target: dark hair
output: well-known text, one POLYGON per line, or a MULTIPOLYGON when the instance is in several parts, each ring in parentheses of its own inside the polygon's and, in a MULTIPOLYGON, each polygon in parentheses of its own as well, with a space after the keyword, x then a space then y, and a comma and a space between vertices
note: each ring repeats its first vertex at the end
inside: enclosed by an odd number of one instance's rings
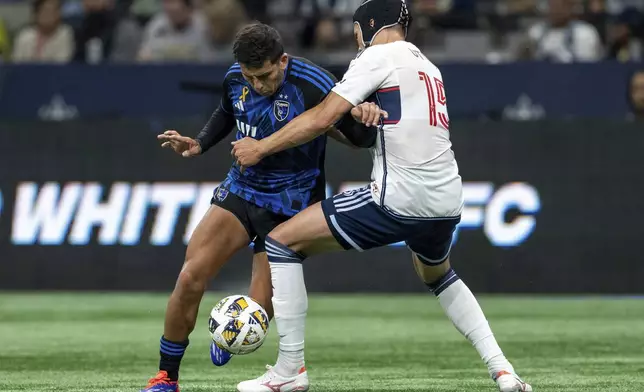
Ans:
MULTIPOLYGON (((42 7, 48 0, 34 0, 32 3, 32 11, 34 15, 37 14, 42 7)), ((61 3, 63 3, 59 0, 56 0, 60 8, 61 3)))
POLYGON ((272 63, 277 62, 284 53, 284 49, 280 35, 273 27, 260 23, 254 23, 244 27, 237 33, 233 47, 233 53, 236 61, 243 64, 249 68, 261 68, 268 59, 272 63))

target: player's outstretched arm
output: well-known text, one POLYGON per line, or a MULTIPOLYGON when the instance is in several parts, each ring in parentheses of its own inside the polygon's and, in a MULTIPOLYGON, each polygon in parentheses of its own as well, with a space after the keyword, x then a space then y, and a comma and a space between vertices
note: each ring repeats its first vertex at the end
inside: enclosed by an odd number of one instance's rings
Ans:
POLYGON ((366 148, 372 147, 375 143, 378 131, 377 125, 379 124, 381 118, 388 118, 388 113, 382 110, 375 103, 362 103, 352 108, 350 112, 345 114, 336 126, 337 130, 333 133, 329 132, 328 135, 345 144, 348 144, 353 147, 366 148))
POLYGON ((225 112, 220 106, 213 114, 202 130, 195 139, 184 136, 173 130, 166 131, 156 137, 162 142, 162 147, 167 148, 171 148, 176 152, 184 157, 191 157, 199 155, 203 153, 223 139, 231 132, 234 127, 235 122, 234 117, 230 114, 225 112))
POLYGON ((172 148, 177 153, 185 157, 192 157, 201 154, 202 148, 196 140, 188 137, 183 136, 174 130, 168 130, 156 137, 162 142, 161 146, 164 148, 172 148))
POLYGON ((233 147, 231 154, 240 166, 245 167, 253 166, 265 157, 287 149, 301 145, 315 138, 328 130, 334 124, 338 122, 343 115, 351 110, 354 106, 345 99, 332 91, 320 104, 295 118, 280 130, 270 136, 259 141, 251 138, 245 138, 232 143, 233 147))
POLYGON ((351 148, 355 149, 359 149, 360 147, 351 142, 345 135, 336 128, 332 127, 326 132, 329 137, 334 139, 338 142, 351 148))
POLYGON ((211 117, 202 130, 197 136, 196 140, 201 147, 202 153, 206 151, 229 135, 235 126, 235 120, 234 115, 225 109, 223 99, 219 106, 213 113, 211 117))
POLYGON ((265 157, 287 149, 301 145, 317 137, 325 132, 354 106, 336 93, 331 92, 320 104, 296 117, 281 129, 270 136, 259 141, 248 137, 231 143, 233 147, 231 154, 242 168, 253 166, 265 157))

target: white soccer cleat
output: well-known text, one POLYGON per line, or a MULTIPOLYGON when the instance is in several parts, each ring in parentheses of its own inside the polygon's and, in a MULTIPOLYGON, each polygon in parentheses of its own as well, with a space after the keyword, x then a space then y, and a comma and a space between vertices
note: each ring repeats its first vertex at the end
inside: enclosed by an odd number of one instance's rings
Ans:
POLYGON ((279 375, 274 371, 272 366, 266 365, 267 373, 256 379, 240 382, 237 386, 237 391, 242 392, 293 392, 298 391, 305 392, 309 390, 309 382, 307 373, 305 368, 303 366, 295 377, 283 377, 279 375))
POLYGON ((510 373, 505 371, 500 371, 502 372, 497 373, 495 380, 499 388, 499 392, 532 392, 533 390, 531 386, 523 381, 518 375, 510 373))

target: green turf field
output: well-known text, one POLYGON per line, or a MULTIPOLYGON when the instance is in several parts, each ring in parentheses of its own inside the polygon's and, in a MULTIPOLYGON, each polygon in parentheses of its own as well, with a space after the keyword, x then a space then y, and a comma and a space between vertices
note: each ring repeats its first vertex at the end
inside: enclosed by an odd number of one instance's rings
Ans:
MULTIPOLYGON (((137 391, 156 370, 158 362, 158 342, 162 329, 166 295, 130 294, 79 294, 0 294, 0 391, 137 391)), ((495 391, 494 387, 473 348, 455 331, 432 296, 311 296, 307 336, 307 362, 313 391, 495 391)), ((567 299, 485 298, 480 301, 506 354, 535 391, 578 391, 644 391, 644 299, 567 299)), ((276 352, 274 327, 264 347, 249 356, 235 358, 224 368, 215 368, 210 363, 208 351, 207 312, 222 295, 211 295, 204 300, 200 318, 182 367, 182 387, 183 391, 234 391, 237 381, 258 376, 266 363, 273 363, 276 352)))

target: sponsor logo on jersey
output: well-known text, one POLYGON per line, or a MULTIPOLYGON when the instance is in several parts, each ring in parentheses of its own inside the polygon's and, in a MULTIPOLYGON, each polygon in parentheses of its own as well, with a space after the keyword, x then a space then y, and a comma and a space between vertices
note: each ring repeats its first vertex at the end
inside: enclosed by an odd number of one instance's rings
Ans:
POLYGON ((253 126, 251 126, 245 123, 238 120, 236 120, 238 130, 244 135, 246 136, 255 137, 257 136, 257 127, 253 126))
POLYGON ((288 117, 290 109, 290 103, 286 101, 282 100, 275 100, 273 110, 275 118, 279 121, 285 121, 288 117))

